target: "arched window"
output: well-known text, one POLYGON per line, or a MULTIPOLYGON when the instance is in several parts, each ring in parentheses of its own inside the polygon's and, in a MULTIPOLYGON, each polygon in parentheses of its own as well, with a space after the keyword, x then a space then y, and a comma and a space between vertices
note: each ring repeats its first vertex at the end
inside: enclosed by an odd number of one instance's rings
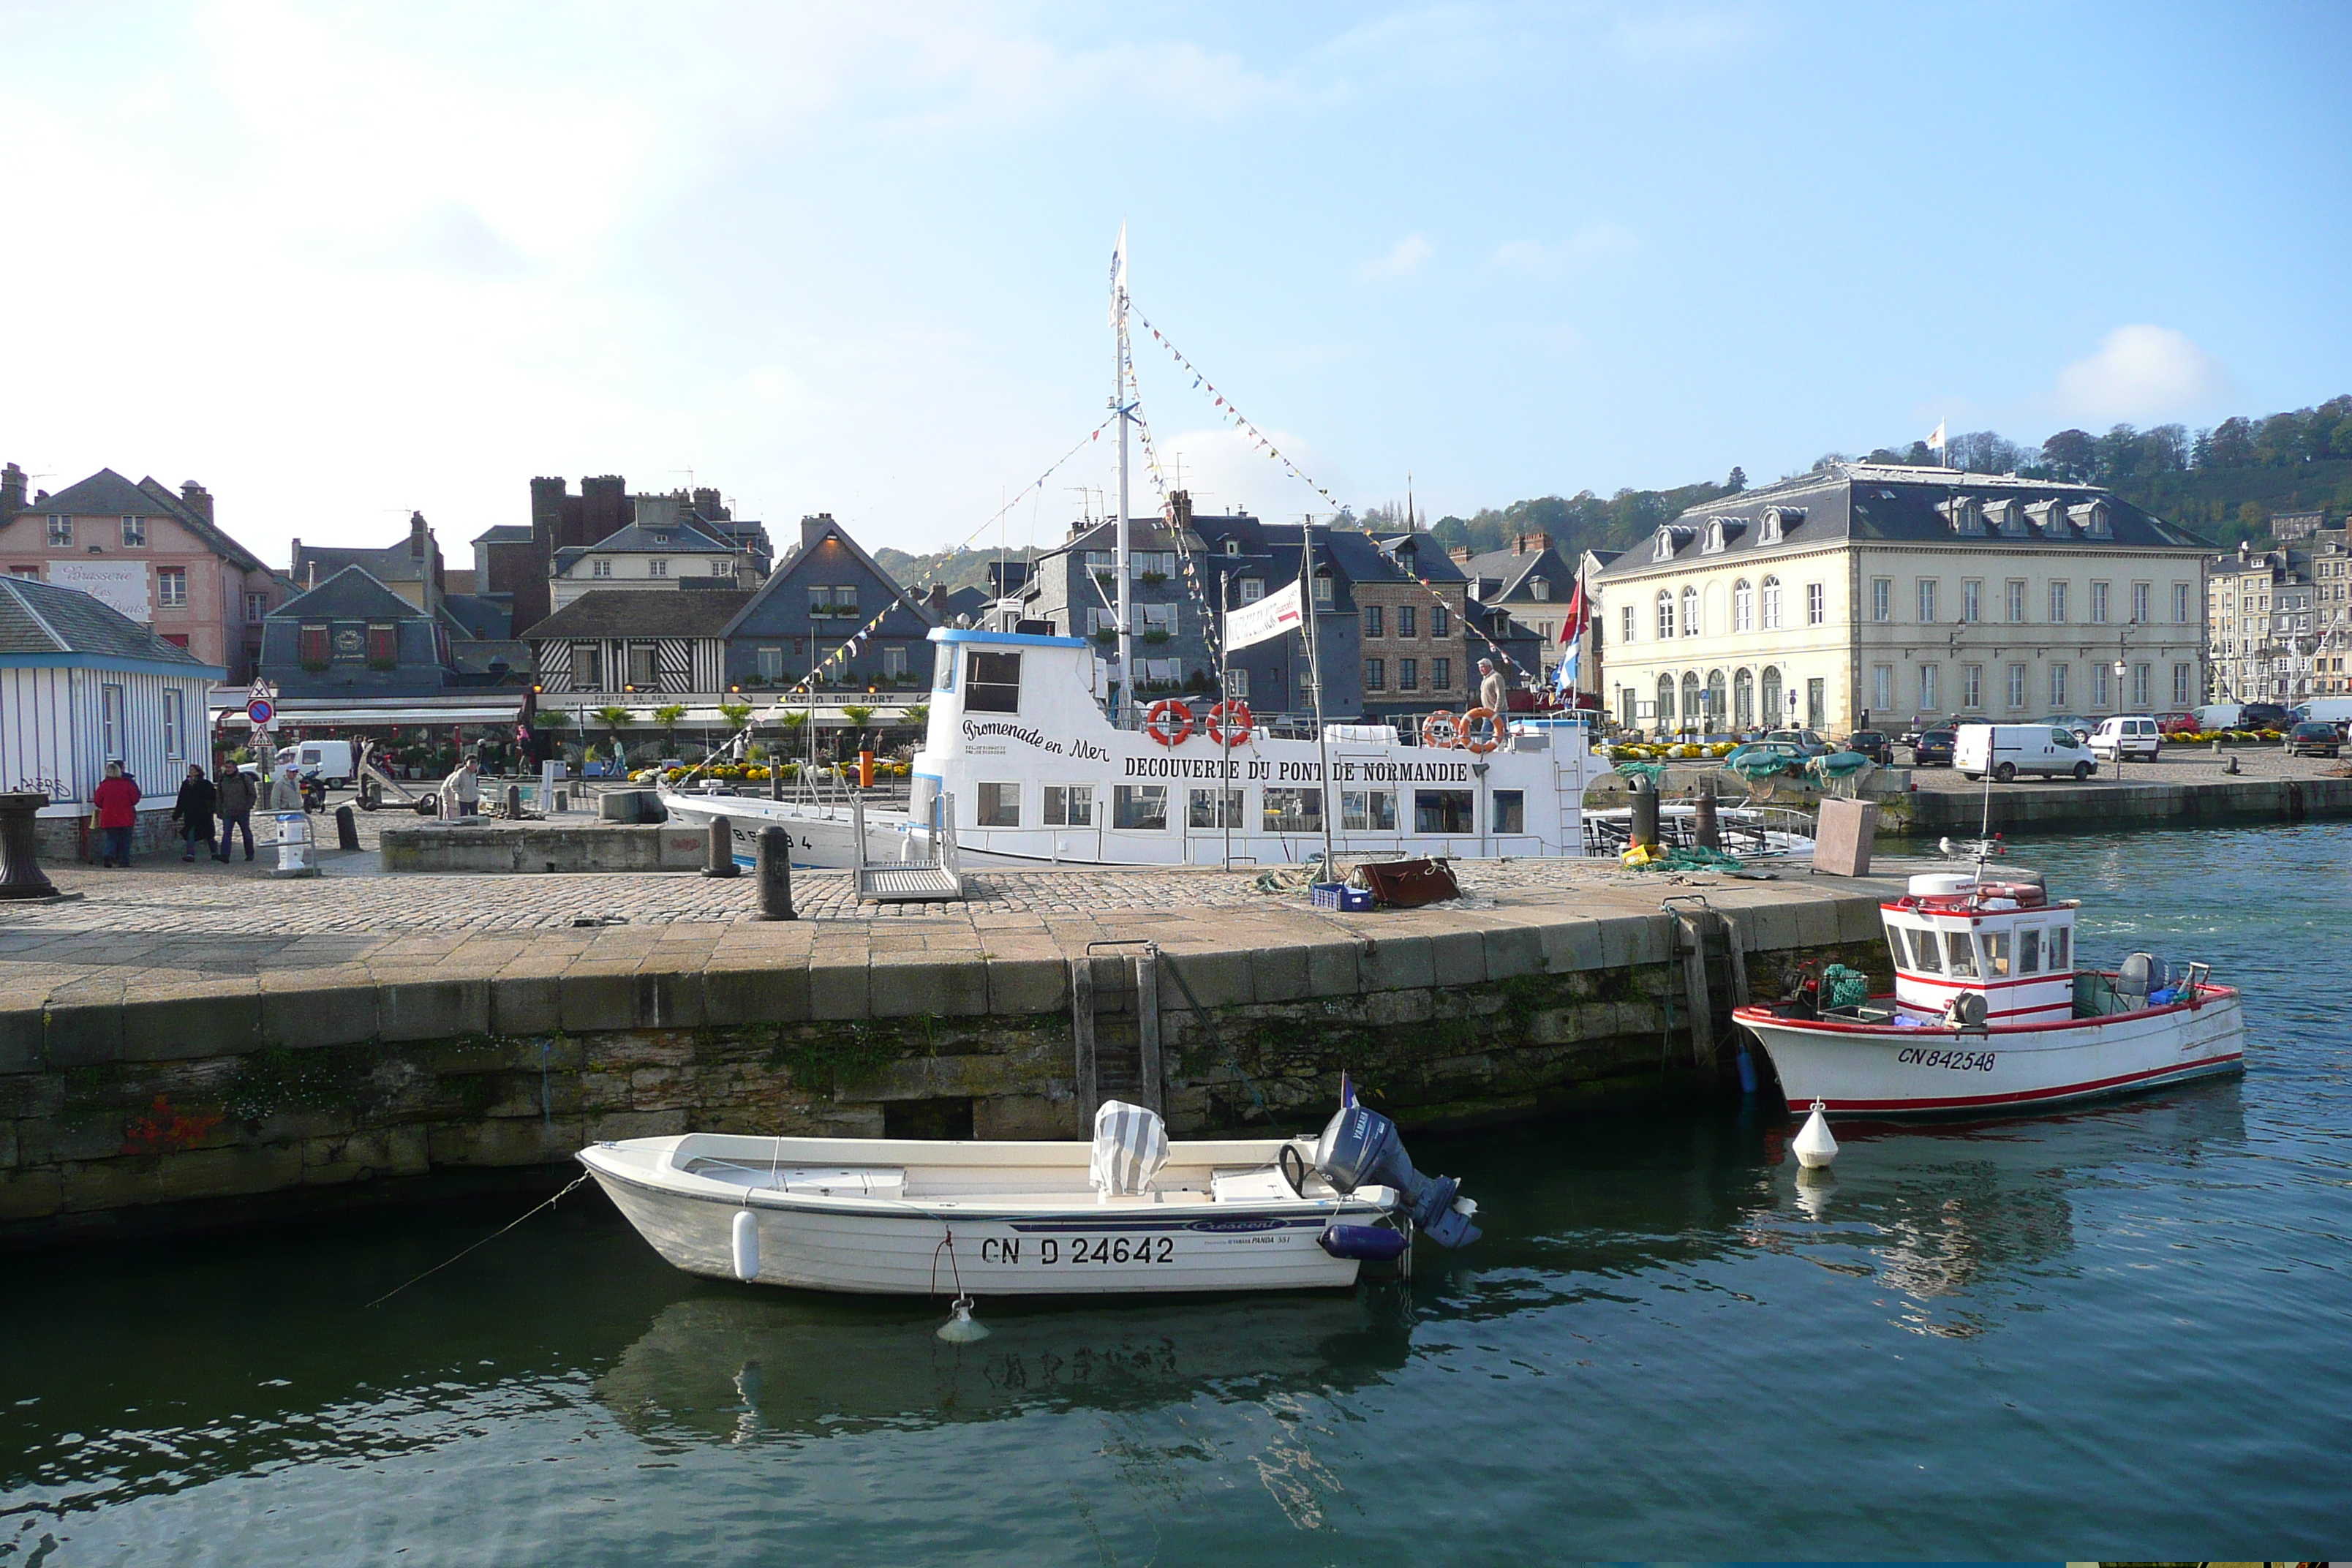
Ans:
POLYGON ((1761 581, 1761 628, 1767 630, 1777 630, 1782 626, 1782 593, 1780 579, 1773 575, 1767 575, 1761 581))
POLYGON ((1682 678, 1681 692, 1682 701, 1681 725, 1685 730, 1697 730, 1701 724, 1700 682, 1696 672, 1685 672, 1682 678))
POLYGON ((1743 667, 1735 672, 1732 684, 1733 721, 1736 728, 1744 731, 1755 726, 1755 694, 1753 672, 1743 667))
POLYGON ((1656 683, 1656 710, 1655 719, 1657 733, 1664 734, 1675 726, 1675 686, 1674 679, 1670 674, 1660 674, 1656 683))
POLYGON ((1733 586, 1733 628, 1735 632, 1745 633, 1754 630, 1754 603, 1753 589, 1748 580, 1743 578, 1736 581, 1733 586))
POLYGON ((1661 589, 1656 596, 1656 635, 1661 639, 1671 639, 1675 634, 1674 597, 1670 590, 1661 589))
POLYGON ((1767 667, 1762 670, 1759 709, 1759 721, 1768 730, 1784 725, 1787 716, 1783 710, 1782 683, 1780 671, 1776 667, 1767 667))
POLYGON ((1686 586, 1682 592, 1682 634, 1688 638, 1700 636, 1699 595, 1696 587, 1686 586))
POLYGON ((1709 731, 1721 731, 1727 722, 1728 715, 1725 671, 1719 668, 1709 672, 1706 680, 1706 728, 1709 731))

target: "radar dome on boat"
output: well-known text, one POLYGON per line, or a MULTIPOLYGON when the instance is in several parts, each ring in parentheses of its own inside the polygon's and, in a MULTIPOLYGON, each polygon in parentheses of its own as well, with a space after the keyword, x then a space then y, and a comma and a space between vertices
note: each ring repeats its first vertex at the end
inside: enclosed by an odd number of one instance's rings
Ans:
POLYGON ((1973 875, 1950 873, 1927 873, 1910 876, 1907 882, 1907 892, 1914 897, 1948 896, 1966 892, 1975 885, 1977 879, 1973 875))

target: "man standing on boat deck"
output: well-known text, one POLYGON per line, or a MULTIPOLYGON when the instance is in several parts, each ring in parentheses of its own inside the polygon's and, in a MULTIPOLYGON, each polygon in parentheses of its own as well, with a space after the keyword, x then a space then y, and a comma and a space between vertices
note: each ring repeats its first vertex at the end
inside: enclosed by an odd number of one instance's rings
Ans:
POLYGON ((1478 667, 1480 671, 1479 705, 1496 715, 1498 725, 1507 710, 1508 684, 1491 658, 1480 658, 1478 667))

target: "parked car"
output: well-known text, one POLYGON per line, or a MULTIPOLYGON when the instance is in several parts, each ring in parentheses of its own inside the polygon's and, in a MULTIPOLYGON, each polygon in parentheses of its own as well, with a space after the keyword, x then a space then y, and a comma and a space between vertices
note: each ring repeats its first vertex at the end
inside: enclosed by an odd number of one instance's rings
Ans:
POLYGON ((1936 728, 1923 731, 1910 743, 1913 766, 1950 766, 1953 761, 1958 731, 1950 728, 1936 728))
POLYGON ((1974 781, 1989 774, 1997 781, 2008 783, 2022 773, 2038 773, 2046 777, 2070 773, 2078 780, 2088 780, 2097 770, 2097 759, 2085 743, 2062 724, 1968 724, 1958 729, 1955 751, 1955 766, 1967 777, 1974 781))
POLYGON ((1891 760, 1889 739, 1883 731, 1864 730, 1849 733, 1843 743, 1845 750, 1858 753, 1881 765, 1888 764, 1891 760))
POLYGON ((2032 721, 2032 724, 2066 729, 2073 732, 2080 742, 2087 742, 2097 726, 2096 721, 2081 715, 2057 714, 2032 721))
POLYGON ((2090 749, 2097 755, 2111 760, 2128 758, 2152 763, 2158 760, 2161 742, 2157 720, 2150 716, 2115 716, 2102 721, 2089 741, 2090 749))
POLYGON ((1809 730, 1790 730, 1770 731, 1765 737, 1766 742, 1776 742, 1796 746, 1807 757, 1827 754, 1830 750, 1828 743, 1819 732, 1809 730))
POLYGON ((2287 730, 2294 721, 2284 706, 2273 703, 2249 703, 2242 705, 2234 727, 2242 731, 2287 730))
POLYGON ((2336 726, 2323 721, 2308 721, 2294 726, 2284 742, 2284 749, 2289 756, 2322 756, 2333 759, 2340 756, 2342 738, 2336 726))
POLYGON ((2174 711, 2156 715, 2159 734, 2165 736, 2199 732, 2201 727, 2198 713, 2192 711, 2174 711))

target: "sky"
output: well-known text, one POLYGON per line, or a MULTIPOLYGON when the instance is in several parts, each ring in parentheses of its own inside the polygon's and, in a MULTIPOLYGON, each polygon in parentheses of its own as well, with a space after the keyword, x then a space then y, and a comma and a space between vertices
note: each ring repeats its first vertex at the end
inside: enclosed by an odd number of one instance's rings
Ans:
MULTIPOLYGON (((223 526, 274 563, 288 542, 387 542, 421 509, 454 558, 486 527, 526 521, 531 476, 622 473, 640 491, 710 485, 788 539, 798 516, 829 510, 870 546, 1050 543, 1113 480, 1109 440, 1087 441, 1113 390, 1107 264, 1125 224, 1134 305, 1324 491, 1360 509, 1413 495, 1429 516, 1539 495, 1789 473, 1821 455, 1990 426, 2015 438, 2299 407, 2352 389, 2352 160, 2340 135, 2352 7, 2072 4, 1928 7, 1675 4, 1163 5, 434 4, 0 2, 0 181, 14 221, 0 257, 8 374, 0 379, 0 451, 54 489, 103 467, 211 489, 223 526)), ((1200 506, 1289 519, 1332 504, 1244 441, 1146 331, 1137 330, 1140 405, 1169 479, 1181 468, 1200 506)), ((1157 510, 1139 447, 1132 510, 1157 510)))

